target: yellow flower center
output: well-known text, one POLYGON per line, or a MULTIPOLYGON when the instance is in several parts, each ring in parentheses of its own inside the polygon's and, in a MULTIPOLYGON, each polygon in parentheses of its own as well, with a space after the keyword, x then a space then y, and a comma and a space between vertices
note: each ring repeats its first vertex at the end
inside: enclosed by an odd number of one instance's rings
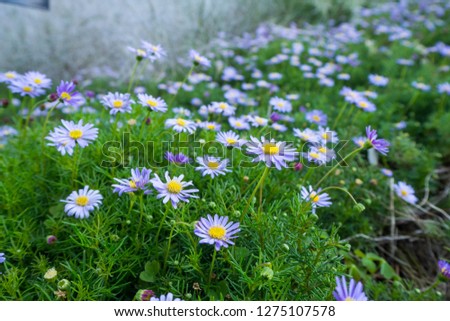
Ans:
POLYGON ((243 126, 241 122, 238 121, 235 123, 236 127, 242 127, 243 126))
POLYGON ((318 122, 320 121, 320 117, 317 115, 315 115, 311 118, 314 118, 312 119, 318 122))
POLYGON ((73 139, 78 139, 82 137, 83 133, 80 129, 74 129, 69 132, 69 136, 73 139))
POLYGON ((211 226, 208 232, 208 233, 211 238, 222 240, 224 239, 226 232, 225 228, 221 226, 213 226, 212 228, 211 226))
POLYGON ((81 206, 86 206, 88 204, 89 200, 90 199, 86 196, 82 195, 83 196, 78 196, 75 201, 76 205, 81 206))
POLYGON ((283 107, 284 105, 284 103, 282 102, 278 102, 277 105, 279 107, 283 107))
POLYGON ((182 187, 181 183, 173 180, 167 183, 167 188, 169 192, 170 193, 175 194, 179 194, 181 192, 182 188, 182 187))
POLYGON ((137 55, 140 56, 145 56, 146 54, 146 52, 145 51, 141 49, 137 49, 137 55))
POLYGON ((310 196, 311 201, 315 203, 316 203, 318 202, 320 198, 319 195, 315 194, 317 193, 312 193, 310 196))
POLYGON ((7 73, 5 74, 6 78, 11 79, 15 78, 15 75, 12 73, 7 73))
POLYGON ((262 118, 258 117, 255 118, 257 119, 255 119, 258 124, 263 124, 264 120, 262 118))
POLYGON ((67 100, 68 101, 72 98, 70 94, 66 92, 62 92, 60 96, 63 100, 67 100))
POLYGON ((352 297, 348 297, 344 299, 346 300, 344 301, 355 301, 352 297))
POLYGON ((262 148, 264 153, 264 154, 268 155, 272 155, 280 153, 279 152, 279 147, 275 145, 277 144, 271 143, 265 143, 262 148))
POLYGON ((236 140, 232 138, 227 138, 226 140, 228 144, 233 145, 237 143, 237 140, 236 140))
POLYGON ((145 102, 151 107, 156 107, 158 103, 157 102, 157 101, 150 99, 145 102))
POLYGON ((42 82, 42 80, 38 78, 35 78, 34 81, 35 84, 40 85, 42 82))
POLYGON ((320 147, 318 150, 320 153, 325 154, 327 150, 326 147, 320 147))
POLYGON ((129 182, 129 186, 134 189, 136 189, 137 188, 136 183, 135 181, 131 180, 129 182))
POLYGON ((320 155, 318 153, 312 152, 308 154, 313 158, 316 159, 320 158, 320 155))
POLYGON ((404 190, 401 190, 401 195, 403 196, 407 196, 408 194, 408 192, 404 190))
POLYGON ((219 106, 220 109, 225 110, 227 107, 228 106, 224 103, 220 103, 219 106))
POLYGON ((360 103, 359 101, 359 106, 362 108, 367 108, 368 106, 368 104, 366 102, 362 101, 360 103))
POLYGON ((323 139, 327 140, 331 137, 328 136, 331 136, 327 133, 325 132, 321 135, 323 139))
POLYGON ((24 86, 23 89, 24 92, 32 92, 33 90, 31 86, 24 86))
POLYGON ((208 123, 207 128, 211 130, 215 129, 215 125, 211 124, 209 124, 208 123))
POLYGON ((114 100, 112 105, 113 105, 114 108, 122 108, 124 104, 123 105, 123 101, 119 100, 114 100))
POLYGON ((217 169, 219 166, 220 165, 219 162, 214 161, 210 161, 209 163, 208 161, 208 167, 212 169, 217 169))
POLYGON ((186 125, 186 121, 180 118, 178 118, 176 122, 177 124, 178 125, 184 127, 186 125))

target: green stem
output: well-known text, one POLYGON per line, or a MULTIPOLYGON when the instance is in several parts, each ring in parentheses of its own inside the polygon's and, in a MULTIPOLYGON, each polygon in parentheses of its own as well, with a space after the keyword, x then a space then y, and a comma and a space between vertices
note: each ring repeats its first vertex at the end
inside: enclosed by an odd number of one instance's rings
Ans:
POLYGON ((155 238, 156 245, 157 245, 160 232, 162 228, 164 222, 169 212, 169 204, 166 204, 166 210, 163 217, 161 221, 157 232, 155 238))
POLYGON ((346 193, 352 200, 355 204, 359 204, 358 203, 350 192, 344 188, 336 186, 330 186, 323 189, 322 189, 320 193, 322 193, 326 191, 326 190, 330 190, 334 189, 335 190, 339 190, 346 193))
POLYGON ((332 128, 336 128, 336 126, 339 122, 340 118, 341 118, 346 108, 347 104, 347 102, 344 102, 346 103, 342 106, 340 111, 334 123, 332 128))
MULTIPOLYGON (((41 104, 47 101, 47 99, 43 99, 45 100, 42 100, 33 105, 29 111, 28 112, 28 113, 25 124, 23 134, 25 139, 27 135, 27 132, 29 124, 31 117, 32 114, 36 107, 41 104)), ((34 97, 33 100, 31 101, 34 101, 34 97)))
POLYGON ((212 276, 213 271, 216 258, 216 257, 218 251, 214 249, 210 270, 208 277, 208 290, 210 287, 212 276))
POLYGON ((175 228, 176 224, 173 224, 173 225, 170 232, 169 237, 167 248, 165 254, 163 268, 164 272, 165 271, 167 264, 167 262, 170 250, 171 242, 173 234, 173 232, 175 228))
POLYGON ((350 158, 358 153, 362 150, 364 149, 364 147, 360 147, 353 151, 345 157, 328 171, 316 184, 314 188, 317 189, 318 186, 333 172, 343 163, 350 158))
POLYGON ((136 60, 136 61, 133 67, 131 76, 130 78, 127 92, 130 93, 131 88, 133 84, 136 71, 138 66, 140 62, 140 60, 136 60))
POLYGON ((55 105, 51 107, 47 113, 43 126, 42 133, 43 133, 43 137, 42 139, 43 141, 46 135, 46 128, 51 114, 54 109, 59 105, 60 101, 58 101, 55 105))
POLYGON ((305 186, 304 185, 307 181, 311 175, 313 171, 313 169, 314 168, 310 167, 304 176, 302 180, 301 186, 305 186))
POLYGON ((144 208, 143 195, 141 192, 140 197, 140 216, 138 228, 136 233, 136 237, 137 236, 141 228, 143 218, 144 208))
POLYGON ((240 219, 241 224, 243 220, 251 203, 259 187, 263 184, 265 179, 269 172, 270 169, 271 168, 266 166, 264 170, 258 183, 252 193, 248 201, 240 219))

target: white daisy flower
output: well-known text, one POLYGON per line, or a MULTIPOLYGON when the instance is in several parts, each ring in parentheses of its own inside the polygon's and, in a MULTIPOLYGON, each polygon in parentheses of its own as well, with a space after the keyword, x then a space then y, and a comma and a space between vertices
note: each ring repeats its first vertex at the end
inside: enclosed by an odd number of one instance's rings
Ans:
POLYGON ((130 98, 130 94, 124 94, 116 92, 117 93, 109 93, 102 98, 102 104, 106 107, 110 109, 110 114, 117 114, 118 112, 123 113, 130 113, 132 110, 131 104, 135 102, 130 98))
POLYGON ((220 175, 225 175, 227 171, 228 172, 232 172, 230 170, 226 168, 228 163, 228 159, 220 160, 220 158, 216 157, 208 156, 205 156, 201 157, 197 157, 196 159, 200 166, 195 168, 202 173, 202 176, 209 175, 213 178, 220 175))
POLYGON ((61 120, 63 126, 56 127, 54 131, 49 134, 50 135, 45 138, 50 141, 49 146, 55 146, 62 155, 68 154, 71 155, 73 154, 73 149, 77 143, 81 148, 86 147, 90 143, 96 139, 98 135, 98 129, 94 128, 92 124, 83 125, 83 121, 81 120, 76 124, 72 121, 61 120))
POLYGON ((277 97, 273 97, 269 100, 269 104, 276 110, 280 112, 284 112, 284 113, 293 111, 292 110, 292 105, 290 101, 277 97))
POLYGON ((287 131, 287 127, 285 125, 278 123, 274 123, 270 126, 275 130, 278 131, 283 132, 287 131))
POLYGON ((232 131, 227 131, 229 132, 219 132, 216 137, 217 141, 227 147, 234 147, 239 148, 246 143, 246 140, 242 139, 240 139, 239 135, 238 135, 232 131))
POLYGON ((286 145, 286 142, 277 142, 273 139, 269 140, 261 136, 261 141, 251 136, 251 142, 248 142, 247 147, 247 153, 253 154, 257 156, 253 161, 254 162, 263 161, 267 167, 271 167, 273 164, 279 171, 283 167, 288 168, 287 162, 293 162, 298 154, 296 150, 289 145, 286 145))
POLYGON ((320 139, 321 143, 326 144, 326 143, 330 143, 335 144, 339 142, 339 140, 338 136, 336 132, 331 130, 327 127, 326 128, 322 127, 319 127, 319 129, 317 132, 318 135, 320 139))
POLYGON ((198 198, 198 196, 191 194, 200 191, 197 189, 184 189, 187 187, 193 185, 191 181, 189 182, 183 182, 184 174, 177 177, 170 178, 170 177, 167 171, 165 173, 166 182, 164 183, 156 173, 154 178, 150 181, 158 192, 157 199, 163 198, 163 203, 166 204, 170 200, 173 207, 177 209, 177 203, 181 201, 185 202, 189 202, 189 198, 198 198))
POLYGON ((316 147, 311 147, 307 154, 306 155, 307 158, 309 162, 313 162, 319 165, 322 165, 326 163, 327 162, 327 158, 325 154, 320 152, 319 151, 316 147))
POLYGON ((262 127, 267 126, 268 122, 268 119, 260 117, 256 115, 257 116, 252 116, 250 119, 250 121, 254 127, 262 127))
POLYGON ((296 129, 296 128, 292 131, 294 131, 294 136, 298 137, 304 141, 311 143, 318 143, 320 139, 320 138, 315 131, 307 128, 304 130, 296 129))
POLYGON ((201 124, 200 122, 200 127, 206 129, 206 130, 215 131, 220 131, 222 125, 215 122, 202 122, 201 124))
POLYGON ((235 129, 240 130, 249 130, 250 128, 250 126, 248 122, 243 118, 237 118, 231 117, 227 120, 229 120, 229 124, 235 129))
POLYGON ((156 98, 150 95, 146 94, 138 94, 139 103, 143 106, 145 107, 149 107, 152 111, 161 112, 166 112, 167 110, 167 105, 164 100, 160 98, 156 98))
POLYGON ((77 191, 73 191, 65 200, 60 201, 66 203, 64 211, 66 212, 68 216, 74 216, 81 219, 88 218, 90 212, 99 207, 102 203, 103 196, 96 190, 90 190, 88 185, 83 188, 85 189, 79 189, 77 193, 77 191))
POLYGON ((231 116, 235 114, 236 108, 225 102, 213 102, 212 105, 211 105, 214 110, 214 113, 218 114, 222 114, 225 116, 231 116))
POLYGON ((176 131, 180 133, 181 132, 187 132, 191 135, 196 129, 197 125, 193 121, 184 119, 182 118, 176 118, 172 119, 167 119, 165 123, 165 127, 167 128, 171 128, 176 131))

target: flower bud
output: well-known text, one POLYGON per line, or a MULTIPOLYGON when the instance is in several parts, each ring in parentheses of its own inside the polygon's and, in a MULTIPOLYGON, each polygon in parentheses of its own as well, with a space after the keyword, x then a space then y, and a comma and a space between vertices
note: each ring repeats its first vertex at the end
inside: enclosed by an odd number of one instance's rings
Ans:
POLYGON ((48 235, 50 236, 47 236, 46 240, 49 245, 53 244, 57 242, 57 237, 53 235, 48 235))
POLYGON ((357 211, 358 213, 362 213, 365 209, 365 206, 361 203, 357 203, 356 205, 355 203, 354 210, 357 211))
POLYGON ((151 290, 145 289, 143 290, 139 290, 135 296, 136 300, 141 301, 150 301, 151 297, 155 296, 154 295, 154 292, 151 290))
POLYGON ((62 290, 66 290, 69 289, 71 283, 70 281, 66 279, 61 279, 63 280, 60 280, 57 284, 58 289, 62 290))
POLYGON ((260 275, 262 276, 260 277, 266 278, 264 279, 270 280, 272 279, 274 274, 273 270, 269 267, 267 267, 267 266, 263 268, 260 275))

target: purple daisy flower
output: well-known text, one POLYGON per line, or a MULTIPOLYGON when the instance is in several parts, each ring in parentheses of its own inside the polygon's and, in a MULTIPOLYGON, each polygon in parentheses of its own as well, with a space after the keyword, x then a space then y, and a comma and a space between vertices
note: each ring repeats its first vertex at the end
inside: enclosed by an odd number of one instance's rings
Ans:
POLYGON ((336 282, 337 286, 333 294, 333 295, 337 301, 366 301, 368 300, 363 290, 363 286, 361 282, 355 283, 354 279, 350 279, 350 283, 347 289, 347 283, 346 279, 343 275, 340 280, 340 278, 336 276, 336 282))
POLYGON ((240 232, 239 223, 228 222, 228 217, 219 216, 215 213, 214 218, 208 214, 206 218, 201 218, 197 223, 195 228, 194 233, 201 238, 200 243, 205 243, 215 245, 215 249, 218 251, 223 247, 227 248, 230 245, 234 245, 233 239, 237 238, 236 233, 240 232))
POLYGON ((5 262, 6 261, 5 254, 4 253, 0 253, 0 264, 5 262))
POLYGON ((162 295, 158 298, 153 296, 153 297, 150 298, 150 301, 182 301, 182 300, 178 298, 174 298, 172 293, 168 292, 167 295, 162 295))
POLYGON ((61 81, 60 85, 56 88, 56 91, 59 98, 61 102, 63 102, 66 106, 70 105, 76 107, 80 106, 84 103, 84 99, 81 93, 75 91, 75 84, 72 82, 67 82, 61 81))
POLYGON ((11 91, 11 92, 20 94, 22 96, 29 96, 33 98, 37 97, 45 93, 45 89, 41 87, 36 86, 31 80, 23 76, 21 76, 17 78, 12 80, 11 81, 8 87, 11 91))
POLYGON ((186 187, 193 185, 191 181, 187 182, 183 181, 184 175, 181 175, 177 177, 170 178, 169 174, 166 170, 165 175, 166 182, 164 183, 156 173, 154 178, 150 180, 157 192, 158 192, 157 199, 163 198, 163 203, 166 204, 170 200, 173 207, 176 208, 179 201, 189 202, 189 198, 198 198, 198 196, 191 194, 198 192, 198 189, 186 189, 186 187))
POLYGON ((110 115, 117 114, 118 112, 123 113, 130 113, 132 110, 131 104, 135 102, 130 98, 130 94, 124 94, 116 92, 114 93, 109 93, 103 97, 102 102, 102 104, 106 107, 110 109, 110 115))
POLYGON ((319 193, 321 192, 321 188, 320 188, 316 191, 314 191, 313 187, 309 185, 308 190, 306 187, 302 186, 301 193, 302 199, 308 202, 311 202, 312 210, 314 214, 317 207, 328 207, 332 204, 331 199, 327 193, 319 193))
POLYGON ((402 198, 402 199, 411 204, 415 204, 418 200, 416 196, 415 197, 415 192, 413 188, 409 185, 404 182, 400 181, 396 184, 394 184, 394 190, 398 197, 402 198))
POLYGON ((169 162, 177 164, 185 164, 189 162, 190 161, 189 157, 185 155, 182 153, 174 154, 168 151, 165 153, 165 157, 169 162))
POLYGON ((326 126, 327 124, 327 115, 321 111, 319 110, 313 110, 311 111, 306 113, 306 120, 311 123, 315 123, 321 126, 326 126))
POLYGON ((447 262, 443 260, 439 260, 438 263, 440 271, 442 274, 444 276, 449 279, 450 279, 450 264, 447 262))
POLYGON ((120 196, 124 193, 132 193, 141 190, 146 194, 151 193, 147 185, 150 181, 150 176, 151 170, 144 167, 141 172, 138 168, 130 170, 132 176, 128 179, 123 179, 113 178, 120 184, 113 184, 114 189, 113 192, 115 193, 117 192, 120 196))
POLYGON ((257 138, 250 136, 251 140, 247 144, 247 153, 256 155, 252 162, 257 162, 262 161, 269 167, 275 166, 279 171, 283 168, 281 167, 288 168, 287 162, 291 162, 294 161, 299 153, 293 148, 285 142, 277 142, 273 139, 269 140, 262 136, 260 142, 257 138))
POLYGON ((389 142, 383 139, 377 139, 377 133, 376 129, 372 130, 370 126, 366 126, 366 133, 368 141, 371 147, 372 147, 380 153, 384 155, 388 154, 390 144, 389 142))
POLYGON ((210 60, 203 56, 193 49, 192 48, 189 52, 189 56, 195 65, 199 65, 203 67, 207 68, 211 67, 211 63, 210 60))
POLYGON ((376 86, 380 87, 384 87, 388 84, 389 80, 387 77, 379 76, 381 75, 370 74, 368 77, 370 83, 376 86))

